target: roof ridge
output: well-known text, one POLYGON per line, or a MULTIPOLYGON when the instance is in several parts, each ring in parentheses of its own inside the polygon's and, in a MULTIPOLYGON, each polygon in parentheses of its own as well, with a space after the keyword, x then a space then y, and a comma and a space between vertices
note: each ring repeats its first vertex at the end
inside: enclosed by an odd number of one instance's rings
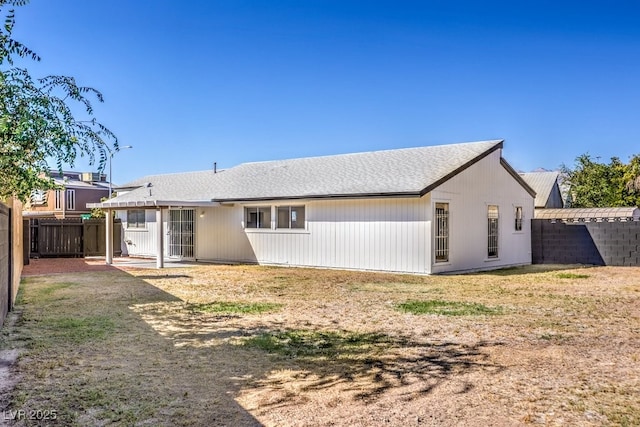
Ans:
POLYGON ((384 149, 336 154, 319 155, 315 156, 298 157, 274 160, 270 160, 247 162, 240 163, 236 166, 259 164, 273 163, 291 161, 315 159, 345 157, 369 154, 390 152, 394 152, 430 148, 449 148, 464 145, 470 145, 488 143, 492 143, 496 144, 504 142, 504 139, 491 139, 489 140, 473 141, 448 144, 441 144, 421 146, 384 149))

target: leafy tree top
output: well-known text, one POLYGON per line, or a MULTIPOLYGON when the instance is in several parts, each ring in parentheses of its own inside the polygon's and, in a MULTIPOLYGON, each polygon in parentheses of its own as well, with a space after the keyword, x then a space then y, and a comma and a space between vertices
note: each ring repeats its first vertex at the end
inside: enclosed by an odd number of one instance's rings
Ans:
POLYGON ((119 149, 116 135, 95 119, 92 100, 103 102, 103 95, 94 88, 79 86, 73 77, 51 75, 34 79, 26 69, 14 67, 13 57, 17 56, 39 61, 40 57, 26 46, 12 38, 12 32, 15 25, 15 12, 13 7, 25 5, 27 0, 0 0, 0 14, 5 16, 5 23, 0 29, 0 198, 13 196, 24 201, 28 199, 33 190, 55 188, 54 180, 48 175, 51 168, 48 162, 53 162, 60 171, 65 164, 73 166, 77 156, 87 156, 90 164, 98 163, 98 169, 103 170, 110 153, 119 149), (82 106, 82 119, 76 117, 73 111, 76 105, 82 106))
POLYGON ((584 154, 577 157, 573 168, 562 165, 562 171, 565 177, 565 183, 570 187, 571 207, 617 207, 640 206, 640 155, 631 156, 629 163, 624 163, 617 157, 612 157, 609 163, 602 163, 588 154, 584 154))

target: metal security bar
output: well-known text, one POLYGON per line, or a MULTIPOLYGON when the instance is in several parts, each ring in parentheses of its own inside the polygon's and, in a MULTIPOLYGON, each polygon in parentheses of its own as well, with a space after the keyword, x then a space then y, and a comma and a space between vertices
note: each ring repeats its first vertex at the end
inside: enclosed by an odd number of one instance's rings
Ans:
POLYGON ((499 215, 498 206, 493 205, 489 205, 488 208, 488 258, 498 258, 498 241, 499 219, 499 215))
POLYGON ((516 206, 515 209, 515 229, 516 231, 520 231, 522 230, 523 220, 523 210, 521 206, 516 206))
POLYGON ((435 214, 436 223, 435 236, 435 258, 436 262, 447 262, 449 259, 449 210, 448 203, 436 203, 435 214))
POLYGON ((169 211, 169 256, 182 259, 194 259, 194 223, 195 211, 192 209, 173 209, 169 211))

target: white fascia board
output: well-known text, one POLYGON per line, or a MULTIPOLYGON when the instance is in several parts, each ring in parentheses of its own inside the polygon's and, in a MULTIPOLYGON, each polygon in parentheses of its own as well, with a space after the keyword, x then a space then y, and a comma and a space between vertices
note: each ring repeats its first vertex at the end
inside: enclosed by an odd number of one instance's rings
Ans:
POLYGON ((100 203, 87 203, 88 208, 114 209, 130 207, 180 207, 178 206, 187 207, 211 207, 220 206, 221 203, 209 201, 173 201, 151 200, 121 201, 112 200, 114 201, 107 201, 100 203))

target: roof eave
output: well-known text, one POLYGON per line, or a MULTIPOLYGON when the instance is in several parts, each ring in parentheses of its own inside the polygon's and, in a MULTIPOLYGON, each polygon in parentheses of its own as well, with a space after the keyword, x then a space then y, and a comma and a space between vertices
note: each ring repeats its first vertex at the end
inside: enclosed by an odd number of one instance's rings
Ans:
POLYGON ((147 200, 125 201, 118 201, 114 200, 100 203, 87 203, 87 208, 115 209, 129 207, 154 207, 159 208, 166 207, 164 208, 173 207, 211 207, 218 206, 221 204, 212 200, 194 201, 168 200, 147 200))
POLYGON ((519 173, 514 169, 509 164, 505 159, 501 157, 500 159, 500 163, 515 180, 535 199, 537 193, 535 191, 531 186, 529 186, 519 173))

